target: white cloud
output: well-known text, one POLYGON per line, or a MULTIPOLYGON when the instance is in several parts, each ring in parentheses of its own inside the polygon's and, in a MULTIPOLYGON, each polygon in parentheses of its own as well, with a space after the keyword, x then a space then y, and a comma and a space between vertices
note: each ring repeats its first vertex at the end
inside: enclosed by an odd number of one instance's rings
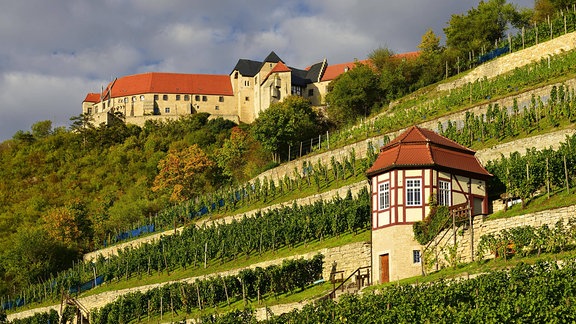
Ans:
POLYGON ((53 127, 62 126, 68 126, 70 117, 81 113, 81 104, 86 93, 99 88, 103 81, 89 80, 77 77, 54 77, 54 76, 15 72, 4 75, 0 83, 0 101, 2 105, 0 109, 0 138, 9 138, 19 130, 30 130, 31 125, 41 120, 53 120, 53 127))
MULTIPOLYGON (((3 2, 0 16, 0 141, 10 137, 19 129, 27 130, 34 122, 51 118, 55 124, 67 124, 69 117, 80 113, 81 102, 87 92, 96 92, 113 77, 149 71, 228 74, 240 58, 262 60, 273 50, 290 66, 302 68, 327 58, 329 63, 339 63, 364 58, 374 49, 384 45, 397 52, 414 51, 423 33, 430 27, 440 36, 451 14, 464 12, 477 5, 478 0, 412 0, 392 1, 370 0, 297 0, 293 1, 227 0, 196 1, 182 0, 73 0, 27 0, 3 2)), ((514 0, 524 6, 533 6, 533 0, 514 0)))

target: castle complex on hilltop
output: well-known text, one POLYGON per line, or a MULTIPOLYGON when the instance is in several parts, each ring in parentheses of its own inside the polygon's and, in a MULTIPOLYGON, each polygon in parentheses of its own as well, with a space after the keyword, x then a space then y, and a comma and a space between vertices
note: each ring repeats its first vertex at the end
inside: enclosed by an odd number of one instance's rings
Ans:
MULTIPOLYGON (((82 103, 82 112, 91 116, 95 124, 108 123, 110 116, 120 112, 128 123, 142 126, 146 120, 171 119, 205 111, 214 117, 222 117, 238 123, 252 123, 262 111, 266 110, 272 103, 281 101, 289 95, 298 95, 308 99, 314 107, 325 106, 325 97, 329 83, 343 73, 355 67, 356 62, 352 62, 330 65, 325 60, 304 69, 289 67, 272 51, 262 62, 244 59, 239 59, 230 75, 188 74, 153 72, 120 77, 111 82, 99 93, 88 93, 82 103)), ((417 52, 396 55, 402 59, 415 57, 417 52)))

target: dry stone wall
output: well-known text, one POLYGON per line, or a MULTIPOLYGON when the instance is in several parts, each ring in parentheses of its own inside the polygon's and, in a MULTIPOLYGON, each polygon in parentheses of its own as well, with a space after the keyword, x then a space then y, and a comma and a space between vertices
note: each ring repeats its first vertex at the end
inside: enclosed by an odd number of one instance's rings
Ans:
MULTIPOLYGON (((370 265, 371 246, 369 242, 358 242, 336 247, 322 249, 318 251, 257 263, 251 265, 246 268, 266 267, 273 265, 281 264, 284 259, 291 259, 304 258, 309 259, 319 253, 324 254, 324 266, 322 276, 328 281, 333 263, 337 262, 337 270, 343 270, 345 278, 358 268, 370 265)), ((173 283, 177 281, 169 281, 164 283, 142 286, 119 290, 111 291, 95 295, 80 298, 77 300, 89 310, 102 307, 122 295, 138 291, 144 292, 158 287, 164 285, 173 283)), ((46 312, 52 309, 60 312, 60 304, 46 307, 38 308, 8 315, 8 320, 10 321, 31 316, 35 313, 46 312)), ((235 275, 245 268, 240 268, 222 272, 214 273, 208 275, 188 278, 178 281, 191 283, 198 279, 202 279, 219 275, 224 276, 235 275)), ((273 309, 274 314, 279 314, 280 310, 290 308, 285 306, 279 306, 273 309)))
MULTIPOLYGON (((467 226, 462 226, 456 229, 456 239, 457 255, 460 262, 468 262, 472 261, 472 254, 476 251, 482 235, 495 234, 505 229, 513 228, 521 226, 526 226, 539 227, 546 224, 553 227, 559 220, 565 221, 576 216, 576 205, 571 206, 537 212, 509 218, 497 219, 492 220, 483 216, 475 216, 473 223, 473 244, 471 244, 471 229, 467 226)), ((454 246, 454 236, 453 229, 449 228, 437 236, 443 238, 437 242, 439 249, 438 253, 441 260, 444 259, 443 255, 448 253, 449 248, 454 246)), ((485 258, 491 257, 485 254, 485 258)))
MULTIPOLYGON (((300 206, 314 203, 321 200, 328 201, 336 197, 345 197, 349 190, 354 197, 364 188, 368 188, 368 182, 366 180, 326 192, 317 194, 303 198, 297 199, 287 202, 273 205, 263 208, 249 211, 245 213, 230 216, 214 220, 208 218, 196 222, 197 226, 208 225, 213 222, 220 224, 227 223, 231 223, 234 219, 239 220, 245 217, 252 217, 258 212, 266 213, 266 211, 281 208, 287 206, 291 206, 295 203, 300 206)), ((176 232, 181 232, 184 227, 179 228, 158 233, 126 242, 85 254, 83 258, 85 262, 97 259, 101 255, 107 258, 113 255, 117 255, 119 251, 128 247, 134 248, 146 243, 152 242, 160 239, 160 237, 174 234, 176 232)))
POLYGON ((483 64, 474 69, 464 76, 453 82, 440 84, 437 88, 440 91, 448 90, 460 87, 470 82, 474 82, 485 77, 489 79, 511 71, 515 69, 541 60, 546 58, 576 48, 576 31, 556 38, 551 40, 501 57, 497 59, 483 64))

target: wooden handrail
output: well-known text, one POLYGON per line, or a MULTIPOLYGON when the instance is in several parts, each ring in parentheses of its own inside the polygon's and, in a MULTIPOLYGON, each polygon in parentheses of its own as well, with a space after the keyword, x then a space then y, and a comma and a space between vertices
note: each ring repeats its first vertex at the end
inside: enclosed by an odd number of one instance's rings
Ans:
MULTIPOLYGON (((343 285, 355 275, 358 273, 359 275, 361 270, 365 269, 369 269, 372 267, 370 266, 365 266, 357 268, 354 272, 353 272, 344 280, 327 295, 320 299, 328 299, 326 298, 334 299, 335 297, 335 293, 338 289, 342 288, 343 290, 343 285)), ((369 270, 367 275, 369 280, 368 286, 369 284, 370 286, 370 273, 369 270)), ((344 271, 340 271, 338 272, 342 272, 344 271)))

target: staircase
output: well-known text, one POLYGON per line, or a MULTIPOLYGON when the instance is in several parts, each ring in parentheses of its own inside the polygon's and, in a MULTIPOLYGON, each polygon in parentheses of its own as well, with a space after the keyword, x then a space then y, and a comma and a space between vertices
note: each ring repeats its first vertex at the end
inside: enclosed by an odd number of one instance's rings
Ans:
POLYGON ((360 267, 353 272, 345 279, 343 279, 344 271, 338 271, 331 273, 331 277, 330 280, 333 285, 333 288, 331 292, 320 299, 321 300, 329 299, 336 300, 343 294, 355 294, 363 288, 371 285, 371 266, 363 266, 365 267, 360 267))

